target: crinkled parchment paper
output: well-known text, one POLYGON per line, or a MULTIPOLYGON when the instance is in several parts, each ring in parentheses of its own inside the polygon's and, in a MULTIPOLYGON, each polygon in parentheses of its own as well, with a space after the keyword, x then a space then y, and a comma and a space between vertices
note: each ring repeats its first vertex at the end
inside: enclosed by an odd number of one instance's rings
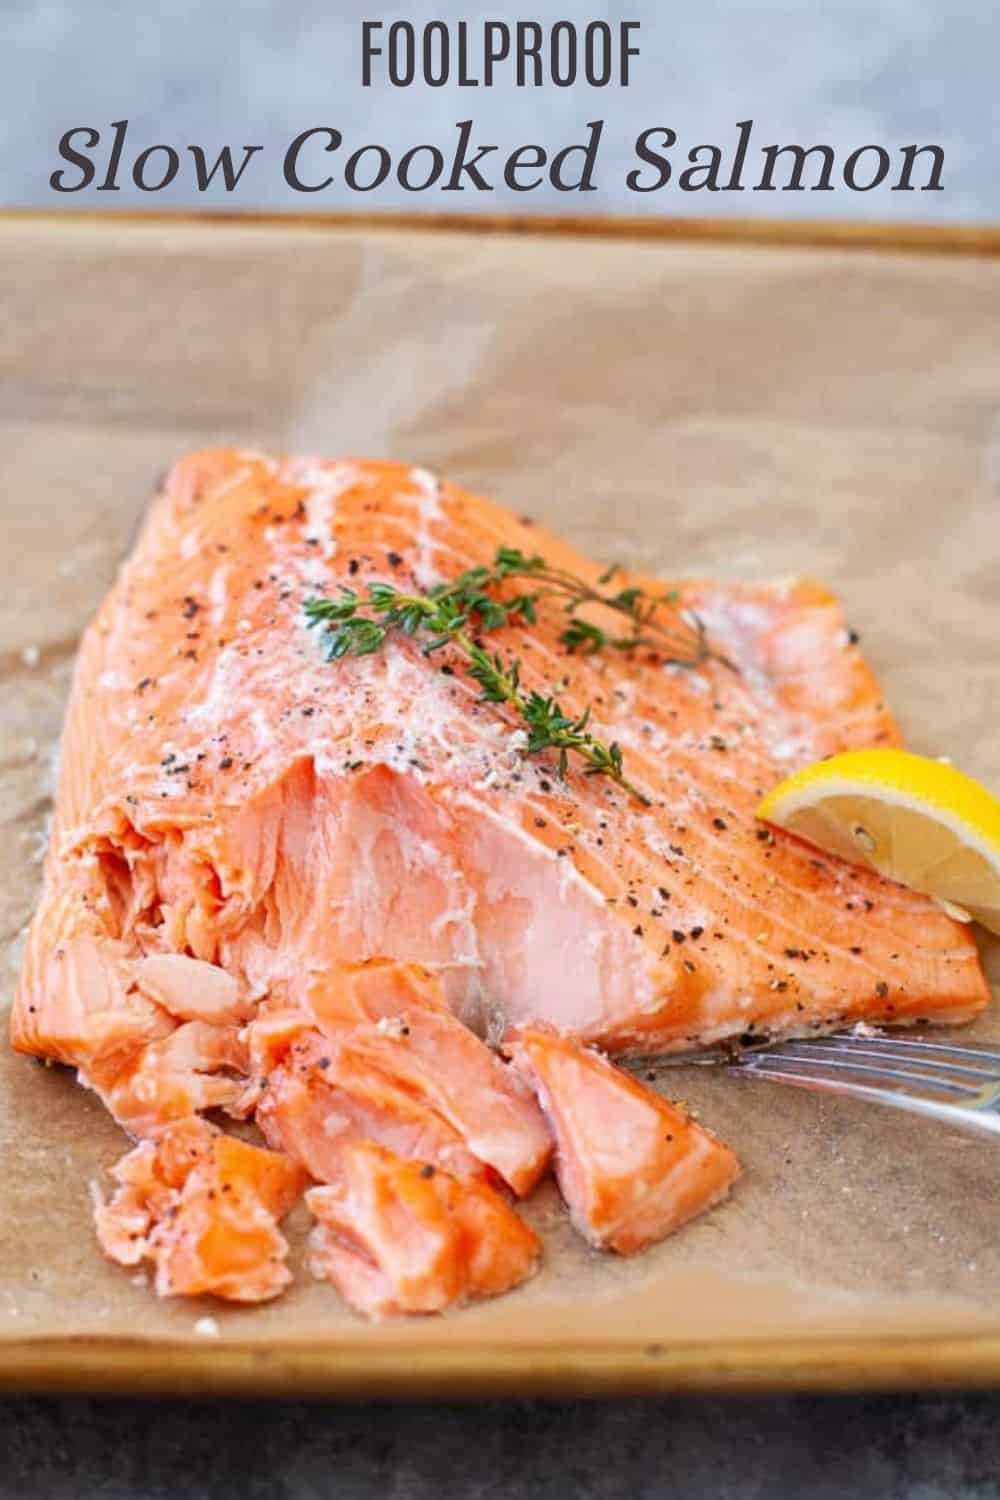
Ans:
MULTIPOLYGON (((663 570, 755 579, 814 572, 838 589, 916 749, 950 755, 1000 788, 1000 262, 987 259, 547 238, 264 227, 86 224, 0 224, 0 548, 0 928, 8 999, 20 934, 36 896, 53 756, 76 637, 106 589, 157 477, 179 452, 220 441, 304 451, 397 457, 435 469, 543 519, 598 555, 663 570)), ((739 1149, 746 1172, 730 1203, 633 1263, 594 1255, 572 1237, 550 1189, 529 1210, 547 1238, 546 1269, 522 1292, 449 1318, 362 1330, 329 1290, 302 1276, 289 1296, 257 1311, 163 1303, 96 1253, 86 1189, 125 1145, 113 1123, 69 1075, 2 1052, 0 1059, 0 1339, 63 1334, 185 1337, 211 1311, 225 1339, 409 1341, 416 1348, 448 1341, 734 1340, 787 1334, 1000 1331, 1000 1148, 888 1112, 685 1067, 674 1090, 739 1149)), ((1000 1037, 992 1018, 973 1034, 1000 1037)))

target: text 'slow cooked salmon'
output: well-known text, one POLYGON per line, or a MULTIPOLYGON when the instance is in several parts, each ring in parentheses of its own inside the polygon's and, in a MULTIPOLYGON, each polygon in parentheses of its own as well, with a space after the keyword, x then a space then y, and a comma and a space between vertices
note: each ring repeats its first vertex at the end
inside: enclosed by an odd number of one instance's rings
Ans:
MULTIPOLYGON (((322 1222, 350 1251, 329 1251, 324 1270, 362 1308, 444 1305, 523 1279, 514 1266, 449 1274, 452 1289, 414 1293, 386 1252, 383 1216, 351 1238, 346 1222, 375 1191, 403 1192, 411 1158, 441 1175, 433 1214, 530 1191, 560 1144, 557 1110, 547 1124, 520 1072, 490 1050, 509 1029, 542 1027, 604 1050, 680 1050, 733 1037, 825 1030, 848 1021, 965 1021, 981 1011, 988 994, 971 935, 930 901, 759 827, 753 813, 761 794, 795 767, 844 748, 898 743, 897 730, 833 598, 818 585, 675 585, 600 567, 528 521, 413 468, 375 462, 278 459, 227 448, 179 462, 154 504, 135 550, 82 642, 70 707, 43 899, 31 928, 11 1025, 16 1048, 73 1066, 134 1138, 163 1145, 209 1109, 257 1119, 270 1145, 317 1181, 322 1222)), ((598 1241, 631 1249, 702 1206, 697 1198, 659 1207, 641 1231, 602 1229, 568 1182, 596 1182, 589 1130, 563 1131, 562 1179, 581 1226, 598 1241)), ((161 1291, 194 1290, 199 1280, 157 1271, 161 1291)), ((222 1295, 260 1295, 256 1270, 242 1287, 217 1277, 222 1295)), ((432 1202, 406 1210, 425 1235, 432 1202)), ((618 1077, 602 1062, 593 1086, 618 1077)), ((155 1251, 166 1234, 140 1231, 155 1251)))

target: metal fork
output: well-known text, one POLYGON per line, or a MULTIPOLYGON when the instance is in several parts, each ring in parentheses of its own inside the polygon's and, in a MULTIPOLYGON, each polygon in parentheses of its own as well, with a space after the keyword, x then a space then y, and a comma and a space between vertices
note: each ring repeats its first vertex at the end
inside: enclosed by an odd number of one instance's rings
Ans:
POLYGON ((842 1033, 820 1038, 793 1041, 755 1051, 745 1051, 730 1062, 740 1076, 844 1095, 907 1110, 973 1133, 1000 1135, 1000 1050, 932 1041, 842 1033))

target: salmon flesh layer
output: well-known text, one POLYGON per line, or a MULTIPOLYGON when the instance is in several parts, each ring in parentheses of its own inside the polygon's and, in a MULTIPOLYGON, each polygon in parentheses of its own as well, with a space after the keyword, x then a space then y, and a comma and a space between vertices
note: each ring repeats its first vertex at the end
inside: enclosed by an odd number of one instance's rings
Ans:
MULTIPOLYGON (((514 712, 484 700, 453 645, 425 655, 421 641, 392 630, 379 651, 329 662, 302 609, 308 599, 381 583, 418 594, 513 547, 595 587, 602 568, 529 521, 420 471, 389 463, 284 459, 220 449, 181 460, 154 501, 138 544, 82 642, 66 725, 50 853, 11 1018, 15 1048, 73 1065, 135 1139, 159 1139, 209 1108, 256 1118, 269 1143, 331 1189, 320 1193, 323 1272, 363 1310, 432 1307, 524 1279, 535 1262, 528 1236, 506 1261, 479 1260, 477 1233, 504 1220, 503 1192, 527 1193, 552 1159, 577 1221, 595 1242, 632 1250, 723 1192, 736 1165, 703 1139, 682 1135, 689 1166, 645 1146, 636 1156, 642 1211, 603 1160, 580 1110, 558 1104, 560 1081, 579 1076, 628 1129, 659 1130, 663 1119, 583 1052, 575 1063, 559 1040, 614 1052, 683 1050, 734 1037, 826 1030, 848 1022, 965 1021, 983 1009, 988 993, 971 934, 927 900, 758 826, 753 811, 763 792, 796 767, 845 748, 899 743, 898 731, 833 597, 819 585, 677 584, 678 610, 701 621, 712 652, 691 668, 649 649, 568 653, 564 603, 542 595, 535 620, 518 618, 483 637, 490 651, 519 664, 522 691, 556 696, 571 719, 590 709, 590 731, 620 745, 633 791, 531 747, 514 712), (391 1255, 385 1225, 398 1220, 425 1256, 459 1199, 464 1236, 439 1247, 454 1296, 407 1279, 391 1255), (514 1035, 515 1068, 487 1049, 514 1035), (406 1164, 442 1174, 433 1189, 406 1164)), ((223 1260, 182 1270, 163 1230, 150 1230, 147 1187, 120 1211, 142 1221, 135 1243, 152 1244, 164 1286, 230 1285, 223 1260)), ((264 1252, 242 1295, 270 1295, 284 1279, 264 1252)), ((260 1246, 276 1241, 275 1208, 245 1193, 262 1225, 260 1246)), ((614 587, 664 594, 664 583, 619 570, 614 587)), ((169 1191, 199 1204, 205 1167, 169 1191)), ((121 1246, 118 1220, 107 1210, 103 1236, 121 1246)))
MULTIPOLYGON (((385 463, 284 461, 224 449, 182 460, 155 501, 139 544, 83 641, 69 715, 44 900, 33 925, 12 1025, 16 1046, 105 1074, 108 1062, 140 1040, 179 1050, 174 1027, 238 1026, 242 1008, 266 994, 298 1003, 304 987, 336 960, 390 955, 439 972, 452 1008, 486 1034, 540 1019, 612 1049, 682 1049, 749 1032, 785 1034, 852 1021, 968 1020, 988 998, 972 937, 928 900, 764 831, 753 819, 758 797, 794 767, 848 747, 898 743, 897 729, 831 595, 812 582, 769 587, 687 584, 683 594, 732 668, 713 659, 692 672, 644 652, 568 656, 557 639, 566 622, 560 604, 542 605, 537 624, 511 624, 488 638, 502 654, 519 658, 524 686, 559 694, 570 714, 592 705, 592 729, 623 747, 627 769, 652 802, 650 807, 572 763, 562 781, 549 754, 526 754, 517 722, 488 703, 446 650, 428 657, 407 637, 390 637, 381 653, 328 663, 302 616, 304 599, 379 580, 416 591, 494 556, 501 545, 539 554, 593 583, 600 569, 537 526, 419 471, 385 463), (200 960, 174 975, 160 954, 200 960)), ((177 1058, 176 1087, 186 1079, 195 1103, 225 1101, 226 1079, 190 1070, 177 1058)), ((662 584, 629 576, 623 581, 662 591, 662 584)))

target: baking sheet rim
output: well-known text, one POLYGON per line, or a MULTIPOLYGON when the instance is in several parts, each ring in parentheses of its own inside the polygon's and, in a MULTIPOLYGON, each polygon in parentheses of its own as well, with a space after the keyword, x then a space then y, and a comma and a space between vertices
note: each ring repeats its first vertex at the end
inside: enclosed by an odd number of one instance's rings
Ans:
POLYGON ((211 1348, 188 1341, 51 1338, 0 1343, 0 1391, 190 1396, 241 1395, 364 1397, 578 1395, 677 1393, 828 1392, 992 1387, 1000 1382, 1000 1336, 852 1339, 809 1338, 645 1345, 611 1342, 556 1345, 518 1344, 495 1347, 481 1341, 421 1351, 410 1345, 370 1345, 361 1340, 329 1346, 291 1343, 286 1346, 229 1341, 211 1348))
POLYGON ((713 218, 641 216, 474 213, 321 211, 312 213, 285 213, 257 210, 38 209, 0 206, 0 226, 34 225, 54 228, 63 225, 138 227, 195 227, 211 230, 240 228, 265 230, 454 233, 632 239, 647 242, 705 242, 738 247, 826 248, 900 253, 1000 257, 1000 224, 904 223, 856 220, 713 218))

